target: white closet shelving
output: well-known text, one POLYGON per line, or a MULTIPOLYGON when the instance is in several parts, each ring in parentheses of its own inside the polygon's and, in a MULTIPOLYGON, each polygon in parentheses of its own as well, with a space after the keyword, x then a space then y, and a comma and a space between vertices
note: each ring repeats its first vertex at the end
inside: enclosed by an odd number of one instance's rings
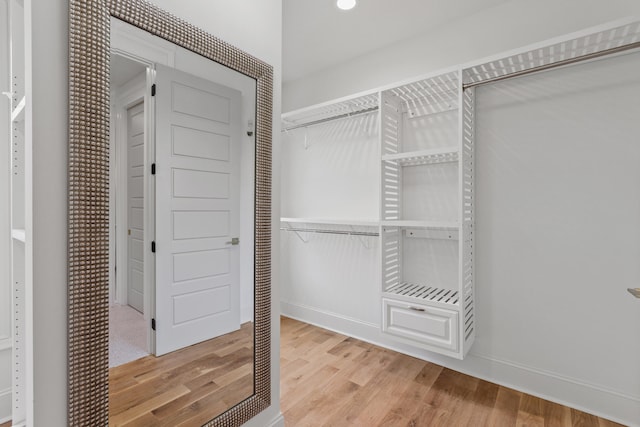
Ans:
MULTIPOLYGON (((364 119, 366 115, 377 115, 379 108, 379 93, 369 93, 360 96, 344 99, 283 115, 283 132, 287 135, 291 135, 297 132, 298 139, 303 140, 305 158, 317 155, 314 151, 317 140, 321 144, 326 144, 332 142, 334 132, 340 132, 343 125, 347 127, 353 124, 355 120, 364 119)), ((334 204, 333 208, 325 211, 331 212, 331 216, 313 217, 281 217, 281 229, 287 231, 293 231, 299 234, 303 231, 336 234, 378 235, 379 219, 376 211, 371 211, 366 217, 353 215, 354 210, 334 202, 336 194, 343 192, 348 194, 347 199, 358 196, 356 188, 348 189, 348 183, 337 189, 316 182, 315 190, 323 190, 316 192, 314 198, 324 201, 328 204, 334 204)), ((336 145, 349 145, 354 143, 351 137, 336 143, 336 145)), ((345 177, 351 172, 349 168, 344 168, 336 174, 345 177)), ((361 135, 352 138, 360 138, 359 144, 368 144, 361 135)), ((377 135, 378 127, 374 124, 376 135, 373 136, 377 143, 377 135)), ((326 175, 328 179, 332 172, 326 169, 326 175)), ((325 171, 319 171, 317 176, 324 175, 325 171)), ((328 161, 324 165, 330 167, 332 162, 328 161)), ((326 156, 327 152, 321 152, 319 156, 326 156)))
MULTIPOLYGON (((468 192, 472 190, 473 182, 472 162, 473 102, 471 95, 462 96, 460 70, 450 72, 372 93, 344 99, 283 115, 283 130, 289 132, 334 120, 344 119, 367 113, 378 113, 379 126, 375 136, 380 149, 378 160, 380 167, 379 212, 376 218, 313 218, 307 217, 281 218, 281 229, 294 232, 305 242, 305 231, 326 233, 380 236, 382 275, 379 300, 383 310, 381 330, 391 338, 461 359, 473 342, 473 265, 471 257, 473 214, 468 192), (471 139, 461 137, 463 125, 471 128, 471 139)), ((305 150, 312 145, 304 133, 305 150)))
POLYGON ((326 226, 339 225, 347 226, 368 227, 379 227, 380 222, 376 220, 342 219, 320 218, 289 218, 283 217, 280 222, 292 225, 322 225, 326 226))
POLYGON ((370 93, 364 95, 342 99, 288 113, 282 115, 282 128, 285 133, 296 129, 309 127, 329 121, 349 118, 363 114, 373 113, 377 111, 379 107, 379 97, 378 93, 370 93))
POLYGON ((28 248, 31 244, 28 230, 27 193, 26 182, 30 163, 27 157, 29 141, 26 135, 26 113, 29 100, 26 93, 25 64, 25 42, 26 26, 24 0, 9 0, 10 32, 10 64, 11 86, 9 90, 11 110, 10 144, 11 172, 11 234, 12 238, 11 251, 11 269, 13 312, 12 373, 12 421, 14 426, 26 425, 31 390, 28 386, 28 363, 29 333, 27 329, 27 282, 28 248))
POLYGON ((458 358, 464 358, 474 340, 473 291, 473 101, 471 92, 463 95, 459 69, 383 90, 381 96, 381 209, 382 331, 390 337, 432 351, 458 358))
MULTIPOLYGON (((388 87, 370 93, 310 107, 283 115, 284 132, 363 113, 375 112, 379 115, 380 169, 380 205, 379 220, 365 221, 367 226, 378 226, 379 236, 381 281, 379 299, 382 308, 381 329, 384 336, 413 346, 461 359, 465 357, 474 341, 476 332, 474 280, 474 143, 475 89, 478 85, 617 53, 633 48, 640 48, 640 22, 630 20, 615 26, 603 26, 524 48, 388 87)), ((327 227, 357 224, 359 220, 304 218, 283 218, 283 224, 321 224, 327 227)), ((333 316, 333 325, 343 325, 347 320, 333 316)), ((312 317, 323 311, 323 307, 307 312, 312 317)), ((287 304, 299 312, 305 312, 304 306, 287 304)))

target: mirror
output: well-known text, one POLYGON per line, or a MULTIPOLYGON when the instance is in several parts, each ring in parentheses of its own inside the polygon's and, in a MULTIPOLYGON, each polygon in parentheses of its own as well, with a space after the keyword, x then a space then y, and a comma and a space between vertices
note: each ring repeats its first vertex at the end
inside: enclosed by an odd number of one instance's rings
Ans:
POLYGON ((255 80, 112 17, 110 44, 110 224, 109 385, 110 425, 144 422, 149 425, 203 424, 253 394, 253 356, 254 164, 255 80))
POLYGON ((69 301, 69 425, 240 425, 270 405, 270 201, 272 70, 268 65, 145 2, 137 0, 127 1, 87 2, 71 0, 70 14, 69 301))

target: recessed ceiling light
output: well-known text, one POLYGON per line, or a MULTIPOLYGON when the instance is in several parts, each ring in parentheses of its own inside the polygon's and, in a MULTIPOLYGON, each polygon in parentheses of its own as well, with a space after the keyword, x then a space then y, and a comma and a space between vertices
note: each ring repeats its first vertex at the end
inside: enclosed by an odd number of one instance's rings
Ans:
POLYGON ((343 10, 349 10, 355 7, 356 5, 356 0, 337 0, 337 7, 343 10))

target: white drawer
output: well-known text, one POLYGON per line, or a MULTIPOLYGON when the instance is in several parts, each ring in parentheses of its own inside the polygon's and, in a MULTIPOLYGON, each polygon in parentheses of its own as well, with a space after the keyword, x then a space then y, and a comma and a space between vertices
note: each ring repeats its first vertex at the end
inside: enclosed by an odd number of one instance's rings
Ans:
POLYGON ((413 345, 428 348, 433 346, 456 352, 458 348, 458 312, 439 308, 393 300, 383 298, 383 332, 409 340, 413 345))

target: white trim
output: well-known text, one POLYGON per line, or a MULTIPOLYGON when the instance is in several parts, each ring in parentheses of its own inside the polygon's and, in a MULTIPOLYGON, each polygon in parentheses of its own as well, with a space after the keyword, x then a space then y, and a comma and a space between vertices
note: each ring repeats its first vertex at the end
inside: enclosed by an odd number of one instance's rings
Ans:
POLYGON ((639 427, 640 411, 640 398, 597 385, 587 383, 533 367, 470 352, 463 362, 424 351, 394 341, 382 335, 378 325, 362 321, 301 304, 281 301, 281 314, 285 316, 395 351, 437 364, 475 377, 579 410, 632 427, 639 427))
POLYGON ((263 412, 256 417, 252 418, 246 422, 243 426, 248 427, 285 427, 285 421, 282 413, 280 412, 272 419, 266 421, 262 418, 266 418, 268 415, 263 412))
POLYGON ((176 47, 172 43, 141 30, 139 30, 115 18, 111 17, 111 36, 110 40, 112 52, 117 53, 130 59, 145 63, 159 63, 171 67, 175 67, 175 53, 176 47))
POLYGON ((285 427, 285 421, 284 417, 282 413, 277 414, 279 415, 266 427, 285 427))
POLYGON ((624 399, 640 403, 640 396, 628 394, 603 386, 587 382, 574 378, 549 371, 510 361, 509 360, 492 357, 473 352, 469 353, 477 358, 486 360, 490 362, 503 364, 512 368, 525 370, 534 374, 551 377, 563 381, 582 387, 593 389, 603 393, 611 394, 624 399))

